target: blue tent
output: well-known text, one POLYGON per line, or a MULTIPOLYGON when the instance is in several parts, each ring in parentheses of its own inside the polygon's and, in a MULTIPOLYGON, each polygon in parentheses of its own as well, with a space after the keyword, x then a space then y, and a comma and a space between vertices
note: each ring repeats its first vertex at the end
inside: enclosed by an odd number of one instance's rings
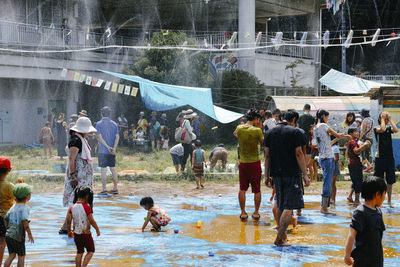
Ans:
POLYGON ((222 123, 229 123, 238 119, 243 116, 242 114, 230 111, 214 105, 213 103, 211 89, 209 88, 204 88, 180 86, 166 84, 155 82, 136 76, 122 74, 108 71, 100 70, 105 73, 116 77, 138 83, 140 88, 140 93, 143 101, 148 109, 156 111, 164 111, 178 108, 184 106, 189 105, 216 120, 222 123))

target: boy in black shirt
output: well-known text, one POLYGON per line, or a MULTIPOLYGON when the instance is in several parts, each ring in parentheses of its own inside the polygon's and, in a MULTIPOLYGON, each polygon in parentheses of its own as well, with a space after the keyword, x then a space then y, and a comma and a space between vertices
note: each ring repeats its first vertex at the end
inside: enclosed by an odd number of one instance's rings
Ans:
POLYGON ((347 265, 359 266, 366 267, 370 266, 375 267, 383 266, 384 257, 383 259, 382 236, 385 228, 380 207, 384 201, 387 188, 385 181, 381 178, 373 176, 366 179, 362 184, 362 196, 365 200, 365 204, 357 207, 353 214, 349 235, 347 239, 344 260, 347 265))

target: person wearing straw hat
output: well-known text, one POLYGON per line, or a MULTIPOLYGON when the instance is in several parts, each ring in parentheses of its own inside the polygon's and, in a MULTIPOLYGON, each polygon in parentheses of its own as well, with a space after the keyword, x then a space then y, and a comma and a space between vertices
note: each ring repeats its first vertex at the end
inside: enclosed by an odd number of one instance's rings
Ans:
POLYGON ((101 168, 102 190, 98 195, 107 195, 107 193, 118 194, 117 184, 118 182, 118 178, 117 173, 115 168, 116 160, 116 151, 120 138, 117 124, 110 119, 111 110, 107 105, 101 109, 101 115, 102 119, 96 124, 97 134, 97 138, 99 142, 98 149, 98 161, 101 168), (113 190, 106 192, 106 168, 109 167, 113 177, 113 190))
MULTIPOLYGON (((188 109, 183 117, 184 121, 183 119, 182 127, 185 128, 190 135, 193 142, 196 138, 196 136, 193 132, 193 129, 191 125, 191 123, 193 120, 197 115, 192 109, 188 109)), ((193 147, 191 143, 187 144, 182 143, 182 144, 184 148, 184 154, 182 160, 181 169, 182 173, 185 169, 188 157, 192 155, 193 149, 193 147)))
MULTIPOLYGON (((93 168, 91 153, 91 149, 86 139, 85 139, 89 133, 95 133, 97 130, 93 127, 89 118, 85 117, 80 117, 75 124, 70 130, 70 140, 68 145, 69 151, 69 159, 68 166, 65 178, 65 182, 63 200, 64 207, 68 207, 73 204, 74 194, 74 189, 78 186, 86 185, 84 186, 92 187, 93 168)), ((61 234, 67 234, 66 221, 59 232, 61 234)))
POLYGON ((88 114, 86 110, 81 110, 79 113, 79 117, 88 117, 88 114))

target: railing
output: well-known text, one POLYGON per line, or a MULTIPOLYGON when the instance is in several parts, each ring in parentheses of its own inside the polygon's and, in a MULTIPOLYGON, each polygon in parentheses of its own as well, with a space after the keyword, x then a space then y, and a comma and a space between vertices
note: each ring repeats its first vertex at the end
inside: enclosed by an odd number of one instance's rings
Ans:
POLYGON ((400 75, 366 75, 362 77, 362 78, 367 80, 379 82, 383 83, 392 84, 396 82, 400 82, 400 75))
POLYGON ((134 45, 139 42, 137 39, 129 37, 113 35, 109 38, 107 38, 106 34, 102 34, 91 32, 86 32, 82 30, 68 29, 64 30, 60 28, 53 28, 36 25, 19 23, 8 21, 0 20, 0 44, 13 45, 32 46, 46 48, 46 47, 57 48, 83 48, 108 45, 134 45))

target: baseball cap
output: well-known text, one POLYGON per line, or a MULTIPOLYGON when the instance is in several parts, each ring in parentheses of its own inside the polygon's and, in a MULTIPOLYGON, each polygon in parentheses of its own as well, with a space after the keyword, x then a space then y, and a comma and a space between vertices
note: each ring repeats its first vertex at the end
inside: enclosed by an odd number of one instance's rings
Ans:
POLYGON ((2 156, 0 156, 0 168, 2 168, 7 169, 5 168, 11 169, 11 163, 9 158, 2 156))
POLYGON ((25 183, 19 183, 15 185, 13 189, 13 195, 18 199, 23 199, 27 197, 28 195, 32 193, 32 187, 29 185, 25 183))

